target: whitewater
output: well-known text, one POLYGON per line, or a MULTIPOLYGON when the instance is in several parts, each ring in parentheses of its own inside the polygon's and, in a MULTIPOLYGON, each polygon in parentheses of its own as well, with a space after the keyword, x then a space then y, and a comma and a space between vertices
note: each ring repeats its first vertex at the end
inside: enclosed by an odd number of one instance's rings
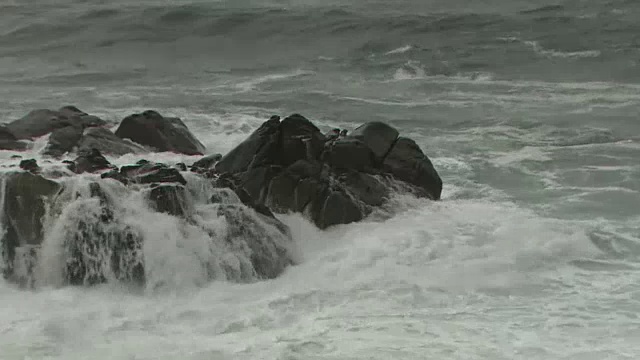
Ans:
MULTIPOLYGON (((55 4, 45 1, 0 3, 0 123, 15 120, 33 109, 73 105, 115 123, 131 113, 151 109, 182 118, 210 153, 227 153, 273 114, 302 113, 324 130, 336 127, 352 129, 367 121, 387 121, 420 145, 444 180, 442 199, 436 202, 396 193, 384 208, 360 222, 320 230, 300 214, 277 215, 291 230, 299 262, 274 280, 241 283, 222 278, 206 282, 194 262, 203 243, 197 232, 187 231, 133 199, 119 199, 137 217, 131 218, 155 241, 143 248, 143 257, 163 271, 142 290, 111 283, 90 287, 61 286, 52 278, 27 291, 0 278, 0 359, 638 359, 640 355, 640 149, 639 5, 634 1, 614 0, 604 5, 578 1, 460 1, 328 1, 119 1, 97 4, 67 0, 55 4)), ((117 166, 140 160, 192 163, 200 157, 158 153, 141 156, 108 157, 117 166)), ((44 166, 57 166, 41 155, 48 138, 38 138, 22 158, 34 158, 44 166)), ((17 164, 13 151, 0 151, 2 172, 17 164)), ((45 264, 59 267, 53 254, 45 264)), ((223 232, 221 224, 207 225, 223 232)))

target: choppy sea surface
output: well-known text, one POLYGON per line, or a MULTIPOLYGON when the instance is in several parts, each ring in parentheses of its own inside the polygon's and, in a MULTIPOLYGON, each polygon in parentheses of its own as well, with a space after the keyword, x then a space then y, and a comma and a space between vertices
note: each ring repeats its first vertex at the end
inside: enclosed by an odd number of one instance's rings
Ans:
MULTIPOLYGON (((633 0, 483 0, 382 0, 96 1, 1 1, 0 6, 0 123, 15 120, 34 108, 56 108, 70 104, 114 122, 133 112, 151 109, 181 117, 211 152, 227 152, 271 115, 301 113, 322 127, 353 128, 366 121, 386 121, 417 141, 431 158, 445 183, 440 203, 397 195, 392 201, 396 215, 388 220, 373 219, 320 231, 299 215, 282 215, 302 253, 303 262, 275 280, 248 284, 222 282, 197 283, 178 244, 193 241, 187 234, 176 240, 168 224, 149 223, 148 234, 156 234, 156 245, 145 249, 145 257, 170 264, 167 276, 175 280, 169 288, 133 292, 113 285, 85 288, 45 286, 28 292, 0 280, 0 359, 602 359, 638 359, 640 353, 640 2, 633 0)), ((47 138, 38 140, 28 156, 37 157, 47 138)), ((168 154, 156 154, 155 159, 195 160, 168 154)), ((10 164, 12 152, 0 151, 1 162, 10 164)), ((136 161, 126 156, 114 162, 136 161)))

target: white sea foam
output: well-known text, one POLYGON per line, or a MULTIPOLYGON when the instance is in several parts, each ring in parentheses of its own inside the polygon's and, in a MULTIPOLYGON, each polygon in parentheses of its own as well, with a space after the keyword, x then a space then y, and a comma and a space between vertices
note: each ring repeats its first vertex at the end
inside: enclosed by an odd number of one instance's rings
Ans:
POLYGON ((565 58, 591 58, 598 57, 602 54, 600 50, 588 50, 568 52, 561 51, 555 50, 547 49, 543 47, 536 41, 524 41, 524 43, 532 48, 534 52, 538 54, 546 57, 565 58))
POLYGON ((393 81, 420 80, 427 80, 437 82, 485 82, 493 80, 493 74, 482 72, 458 73, 450 75, 434 74, 429 74, 422 62, 411 60, 406 63, 401 67, 396 70, 393 76, 393 81))
MULTIPOLYGON (((471 201, 450 201, 437 204, 418 201, 397 216, 384 222, 366 222, 320 231, 297 215, 283 216, 304 253, 304 262, 273 281, 242 285, 219 282, 200 288, 176 286, 175 292, 141 296, 110 286, 87 289, 43 289, 33 293, 23 293, 0 282, 1 308, 12 310, 2 313, 0 347, 7 359, 31 356, 66 359, 83 358, 194 359, 317 358, 364 358, 383 359, 400 356, 409 359, 420 359, 452 351, 464 357, 491 350, 481 346, 481 339, 497 341, 503 346, 491 348, 496 357, 505 358, 536 346, 559 357, 589 349, 586 339, 595 339, 604 328, 600 315, 576 308, 584 287, 578 275, 570 275, 568 261, 591 257, 599 252, 586 239, 584 225, 541 218, 512 204, 471 201), (550 319, 557 323, 575 323, 582 332, 543 334, 538 326, 513 330, 508 327, 495 327, 490 335, 483 331, 489 323, 508 320, 515 310, 550 319), (542 306, 551 300, 545 293, 555 291, 552 308, 542 306), (557 312, 565 306, 574 310, 557 312)), ((606 299, 612 295, 592 288, 588 296, 591 300, 606 299)), ((600 340, 603 351, 617 354, 620 347, 600 340)), ((174 250, 155 253, 168 259, 175 259, 174 250)), ((619 314, 617 329, 630 322, 619 314)), ((187 262, 179 271, 185 274, 190 272, 187 262)), ((166 242, 168 238, 159 237, 157 246, 166 242)))
POLYGON ((384 54, 386 55, 403 54, 413 49, 414 47, 411 45, 406 45, 389 51, 384 54))
POLYGON ((271 82, 279 81, 292 78, 313 74, 314 72, 300 69, 289 72, 264 75, 249 79, 244 81, 240 81, 234 80, 232 86, 239 90, 239 93, 247 92, 255 90, 259 85, 271 82))

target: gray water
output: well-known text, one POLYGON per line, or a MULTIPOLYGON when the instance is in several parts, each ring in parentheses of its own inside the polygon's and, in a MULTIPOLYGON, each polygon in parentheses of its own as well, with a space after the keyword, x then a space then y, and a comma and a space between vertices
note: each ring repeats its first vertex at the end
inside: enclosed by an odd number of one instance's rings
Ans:
MULTIPOLYGON (((116 122, 132 112, 150 108, 181 117, 212 152, 226 152, 272 114, 301 113, 323 127, 353 128, 365 121, 382 120, 415 139, 432 159, 445 184, 441 203, 398 196, 394 201, 397 216, 383 222, 373 219, 320 232, 298 215, 283 215, 303 253, 304 261, 274 281, 239 285, 220 281, 204 285, 193 282, 188 267, 169 268, 183 282, 166 291, 137 294, 110 285, 89 289, 46 287, 27 293, 0 281, 0 359, 637 359, 640 353, 640 89, 640 2, 630 0, 592 1, 425 0, 371 1, 202 1, 118 0, 103 2, 37 0, 0 3, 0 121, 12 121, 34 108, 57 108, 68 103, 116 122)), ((150 216, 148 232, 156 231, 160 246, 146 250, 145 256, 178 264, 178 251, 170 227, 155 224, 150 216)), ((30 154, 36 157, 47 139, 40 139, 30 154)), ((6 162, 13 153, 4 151, 0 156, 6 162)))

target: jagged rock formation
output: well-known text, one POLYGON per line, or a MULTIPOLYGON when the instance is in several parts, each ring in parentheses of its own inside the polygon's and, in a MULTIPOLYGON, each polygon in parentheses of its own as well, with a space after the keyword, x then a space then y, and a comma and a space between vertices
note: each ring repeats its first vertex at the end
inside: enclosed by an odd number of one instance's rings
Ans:
MULTIPOLYGON (((214 154, 203 157, 191 165, 181 164, 170 165, 143 160, 131 165, 115 166, 106 156, 148 152, 153 150, 202 155, 206 150, 180 119, 164 117, 153 110, 125 117, 115 134, 105 127, 106 122, 70 106, 56 111, 36 110, 0 129, 0 146, 25 139, 51 133, 45 154, 57 157, 76 152, 75 160, 63 160, 66 167, 49 173, 32 159, 21 160, 18 170, 2 173, 2 198, 0 222, 5 230, 0 241, 2 270, 5 277, 17 283, 32 284, 39 262, 38 255, 42 247, 59 258, 61 284, 90 285, 111 281, 145 285, 161 270, 144 252, 158 240, 154 227, 169 223, 168 231, 178 231, 170 241, 197 241, 200 250, 190 254, 203 278, 249 281, 276 277, 296 261, 289 228, 273 214, 299 211, 321 228, 362 220, 375 208, 384 204, 391 192, 400 189, 434 200, 441 198, 442 182, 431 162, 414 141, 400 136, 397 130, 383 122, 366 123, 349 133, 336 129, 325 135, 309 120, 298 114, 283 119, 273 116, 225 156, 214 154), (135 221, 141 216, 153 219, 150 223, 135 221)), ((176 249, 184 248, 187 244, 176 244, 176 249)))
POLYGON ((412 140, 398 136, 398 131, 383 122, 368 123, 358 128, 349 136, 325 137, 315 125, 302 116, 295 114, 280 121, 279 117, 272 117, 244 141, 215 164, 215 171, 232 174, 238 184, 245 188, 258 204, 263 204, 280 213, 292 211, 305 213, 321 228, 358 221, 370 213, 373 207, 381 205, 387 197, 390 190, 399 182, 417 195, 439 200, 442 188, 442 181, 429 159, 412 140))

